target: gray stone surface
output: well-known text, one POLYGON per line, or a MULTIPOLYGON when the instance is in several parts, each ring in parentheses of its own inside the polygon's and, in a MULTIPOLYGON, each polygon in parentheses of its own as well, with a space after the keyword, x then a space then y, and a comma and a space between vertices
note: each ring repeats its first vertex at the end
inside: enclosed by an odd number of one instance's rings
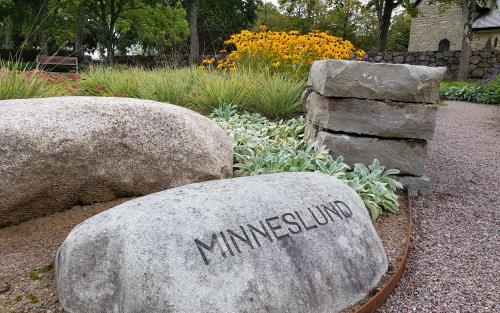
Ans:
POLYGON ((411 197, 416 197, 420 195, 425 195, 429 193, 431 185, 430 179, 425 176, 420 177, 418 176, 397 176, 397 178, 405 188, 407 188, 409 193, 411 197))
POLYGON ((421 103, 435 103, 439 98, 439 84, 446 72, 446 68, 440 68, 402 64, 386 64, 339 60, 322 60, 313 63, 310 71, 308 83, 313 90, 327 97, 351 97, 378 100, 388 100, 421 103))
POLYGON ((336 134, 320 131, 317 136, 315 143, 319 146, 325 145, 335 157, 341 155, 344 157, 344 161, 349 164, 362 163, 367 165, 372 163, 374 159, 378 159, 380 163, 389 168, 396 168, 400 170, 402 174, 406 174, 418 176, 422 176, 424 172, 425 159, 427 152, 427 144, 425 141, 384 139, 371 137, 352 136, 343 134, 336 134))
POLYGON ((193 184, 161 192, 127 202, 84 221, 70 233, 58 251, 56 263, 56 274, 60 303, 69 313, 136 312, 207 313, 225 312, 238 313, 250 312, 325 313, 337 312, 363 299, 378 282, 387 269, 387 261, 382 244, 375 231, 367 211, 360 198, 353 190, 333 177, 318 173, 282 173, 193 184), (328 215, 326 208, 337 209, 328 215), (249 224, 263 233, 253 231, 249 224), (213 252, 208 251, 212 242, 213 252), (311 213, 316 214, 317 222, 311 213))
POLYGON ((460 5, 454 2, 447 5, 444 11, 440 5, 429 0, 418 1, 418 10, 420 14, 412 18, 408 48, 409 51, 434 51, 439 50, 439 42, 445 38, 450 41, 450 49, 455 50, 461 49, 462 45, 463 31, 463 21, 465 21, 464 12, 460 5))
POLYGON ((347 133, 364 134, 383 137, 396 138, 413 138, 431 140, 434 132, 437 107, 433 105, 403 103, 399 102, 385 102, 374 100, 351 98, 329 98, 321 96, 318 92, 313 92, 308 95, 306 102, 307 114, 309 120, 320 128, 347 133))
POLYGON ((0 101, 0 226, 21 222, 30 218, 62 210, 80 203, 86 204, 114 199, 119 197, 143 195, 193 182, 230 177, 232 170, 232 144, 226 133, 212 121, 195 112, 176 106, 145 100, 103 97, 62 97, 54 98, 0 101))
POLYGON ((308 120, 304 130, 304 134, 305 138, 309 138, 309 139, 313 140, 316 138, 318 131, 318 127, 313 123, 309 120, 308 120))

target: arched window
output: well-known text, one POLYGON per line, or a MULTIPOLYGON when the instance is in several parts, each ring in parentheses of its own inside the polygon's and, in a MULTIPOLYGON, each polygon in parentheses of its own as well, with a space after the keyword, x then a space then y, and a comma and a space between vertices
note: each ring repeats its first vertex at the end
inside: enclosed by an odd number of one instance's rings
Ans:
POLYGON ((488 39, 483 49, 488 51, 493 50, 493 46, 492 39, 491 37, 489 38, 488 39))
POLYGON ((498 48, 498 37, 496 37, 494 41, 494 47, 493 45, 494 48, 498 48))
POLYGON ((450 48, 450 41, 447 39, 442 39, 439 43, 438 50, 441 51, 448 51, 450 48))

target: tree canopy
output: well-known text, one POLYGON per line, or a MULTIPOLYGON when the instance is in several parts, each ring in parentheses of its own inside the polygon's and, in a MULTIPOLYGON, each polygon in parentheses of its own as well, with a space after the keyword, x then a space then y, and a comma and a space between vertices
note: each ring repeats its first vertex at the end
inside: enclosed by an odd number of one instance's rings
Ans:
POLYGON ((410 20, 409 15, 399 10, 395 15, 391 9, 389 24, 381 24, 380 4, 391 1, 393 9, 403 4, 403 0, 374 0, 368 2, 360 0, 279 0, 277 6, 268 1, 256 0, 0 0, 0 48, 15 51, 30 49, 50 54, 66 51, 80 57, 86 52, 98 52, 110 62, 116 54, 122 55, 139 54, 148 56, 167 55, 174 50, 186 54, 195 47, 195 55, 214 53, 223 47, 223 42, 232 34, 245 29, 254 29, 264 23, 274 30, 298 30, 304 32, 315 30, 322 30, 349 40, 359 47, 369 51, 380 47, 380 40, 385 36, 383 46, 390 49, 405 50, 408 42, 410 20), (379 31, 388 25, 387 33, 383 37, 379 31))

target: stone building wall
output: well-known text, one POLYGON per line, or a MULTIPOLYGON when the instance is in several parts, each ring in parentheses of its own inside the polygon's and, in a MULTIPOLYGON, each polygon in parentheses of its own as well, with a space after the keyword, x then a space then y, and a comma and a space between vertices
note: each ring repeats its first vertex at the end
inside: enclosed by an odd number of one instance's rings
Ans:
POLYGON ((491 49, 500 49, 500 28, 496 29, 478 31, 473 32, 472 50, 478 50, 485 49, 489 44, 491 49))
POLYGON ((449 50, 460 50, 462 45, 464 18, 462 7, 456 4, 451 4, 446 10, 441 12, 438 4, 429 4, 429 0, 423 0, 418 7, 420 15, 412 19, 410 34, 410 38, 408 51, 433 51, 438 50, 440 41, 447 39, 449 42, 449 50))
MULTIPOLYGON (((368 53, 365 57, 365 61, 377 63, 395 63, 402 64, 423 65, 433 67, 446 66, 448 70, 445 77, 448 79, 455 78, 457 74, 459 63, 460 51, 446 51, 442 52, 436 51, 424 51, 422 52, 382 52, 368 53)), ((473 51, 470 60, 470 69, 469 74, 471 78, 483 79, 500 73, 500 50, 492 51, 473 51)))

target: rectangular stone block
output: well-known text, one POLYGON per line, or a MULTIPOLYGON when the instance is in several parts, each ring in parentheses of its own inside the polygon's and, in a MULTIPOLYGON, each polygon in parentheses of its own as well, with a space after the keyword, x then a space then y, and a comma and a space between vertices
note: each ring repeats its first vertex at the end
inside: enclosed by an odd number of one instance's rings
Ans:
POLYGON ((433 105, 404 103, 398 102, 384 102, 375 100, 371 100, 352 98, 329 98, 322 96, 316 92, 311 92, 305 100, 308 119, 320 128, 339 132, 371 135, 380 137, 399 138, 432 139, 435 127, 435 123, 437 107, 433 105))
POLYGON ((431 187, 431 183, 429 178, 425 176, 419 177, 421 176, 397 176, 396 178, 403 186, 403 187, 407 189, 411 197, 416 197, 420 195, 424 195, 429 193, 431 187))
POLYGON ((446 72, 446 68, 441 68, 421 66, 414 66, 406 64, 391 64, 371 63, 359 61, 333 60, 322 60, 313 63, 310 72, 308 84, 315 91, 326 97, 348 97, 378 100, 388 100, 421 103, 436 103, 439 98, 439 84, 446 72))
POLYGON ((333 156, 336 157, 342 154, 345 162, 351 165, 358 163, 362 163, 368 165, 372 163, 374 159, 378 159, 381 164, 389 168, 395 168, 400 170, 402 174, 419 176, 423 176, 424 172, 425 159, 427 154, 427 142, 422 140, 396 140, 367 137, 353 136, 342 134, 336 134, 320 131, 316 138, 315 144, 319 147, 323 145, 330 149, 333 156))

